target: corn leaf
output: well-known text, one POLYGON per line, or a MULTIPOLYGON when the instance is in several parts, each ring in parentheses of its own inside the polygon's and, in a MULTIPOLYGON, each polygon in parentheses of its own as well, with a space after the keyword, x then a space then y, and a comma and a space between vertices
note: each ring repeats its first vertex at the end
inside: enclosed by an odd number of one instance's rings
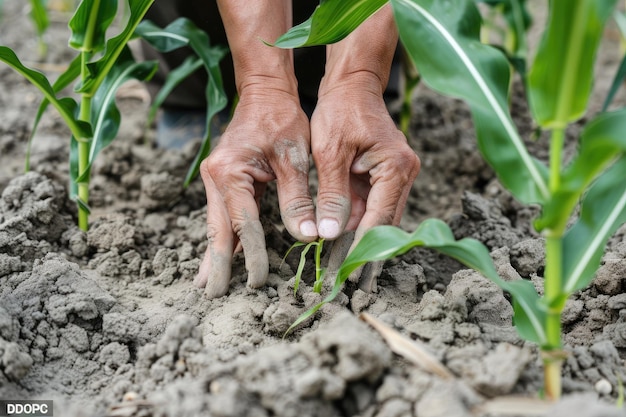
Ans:
POLYGON ((480 42, 479 33, 481 18, 474 3, 462 0, 445 1, 423 0, 391 0, 401 40, 418 69, 425 83, 440 93, 465 100, 470 106, 476 129, 479 147, 484 157, 496 172, 502 183, 523 203, 542 203, 549 197, 546 167, 529 154, 509 114, 507 98, 510 73, 508 64, 501 52, 480 42))
MULTIPOLYGON (((81 57, 79 53, 72 61, 67 68, 56 80, 52 86, 54 93, 57 94, 71 83, 77 79, 80 74, 81 57)), ((26 171, 30 170, 30 153, 32 144, 40 121, 47 108, 50 103, 48 99, 44 97, 39 107, 33 123, 27 147, 26 158, 26 171)))
POLYGON ((365 263, 386 260, 405 253, 415 247, 423 247, 432 249, 456 259, 465 265, 479 272, 505 290, 511 293, 516 301, 515 308, 519 316, 516 320, 522 327, 520 334, 532 340, 543 344, 545 339, 542 328, 544 314, 537 304, 538 297, 533 285, 527 281, 507 282, 498 276, 487 248, 481 243, 476 240, 467 238, 456 241, 451 230, 443 221, 436 219, 425 220, 413 233, 408 233, 396 227, 390 226, 378 226, 369 230, 350 253, 339 268, 334 286, 330 294, 321 302, 300 316, 290 327, 288 332, 313 314, 326 303, 331 302, 337 295, 350 274, 365 263))
POLYGON ((585 113, 593 82, 593 69, 596 53, 606 21, 611 15, 617 0, 551 0, 550 5, 549 21, 533 65, 529 73, 529 99, 535 120, 544 128, 563 128, 569 123, 578 119, 585 113))
POLYGON ((72 32, 69 43, 72 48, 89 52, 97 52, 102 50, 105 46, 105 39, 106 31, 112 22, 117 12, 118 4, 117 0, 83 0, 80 4, 69 22, 69 26, 72 32))
POLYGON ((219 64, 227 52, 226 48, 222 46, 211 46, 209 37, 205 32, 197 28, 189 19, 179 18, 162 30, 150 22, 144 22, 136 29, 136 35, 140 36, 161 52, 167 52, 188 45, 200 59, 208 75, 208 81, 205 92, 207 103, 207 113, 205 129, 205 136, 202 141, 200 149, 187 173, 185 181, 185 187, 198 175, 200 164, 208 155, 211 149, 211 133, 210 124, 214 116, 226 107, 228 101, 224 89, 219 64))
POLYGON ((115 95, 120 86, 132 79, 143 81, 149 80, 157 70, 157 63, 153 61, 136 62, 132 56, 130 49, 126 48, 117 61, 92 99, 91 110, 91 117, 93 129, 93 135, 90 146, 87 168, 75 180, 76 182, 87 181, 90 169, 100 151, 111 143, 116 137, 121 121, 121 116, 115 102, 115 95))
POLYGON ((388 0, 322 0, 310 18, 304 22, 294 27, 275 41, 274 46, 285 48, 293 48, 334 43, 346 37, 364 21, 386 4, 388 0))
POLYGON ((568 294, 586 287, 592 280, 599 266, 607 241, 617 228, 626 222, 626 161, 626 157, 622 156, 618 161, 599 177, 586 194, 581 205, 581 211, 579 219, 566 233, 563 239, 563 257, 564 293, 568 294))
POLYGON ((621 63, 615 75, 608 93, 603 105, 602 111, 606 111, 611 103, 614 97, 617 92, 622 86, 626 77, 626 54, 622 59, 621 63))
POLYGON ((182 47, 189 45, 190 41, 189 37, 179 33, 189 24, 186 18, 178 18, 163 29, 148 20, 142 21, 136 28, 133 36, 140 37, 160 52, 167 53, 182 47))
POLYGON ((510 31, 513 36, 513 45, 511 45, 511 52, 517 57, 525 60, 527 53, 526 31, 531 26, 532 20, 531 16, 526 6, 526 0, 480 0, 477 2, 482 2, 488 4, 492 7, 501 7, 503 15, 507 22, 510 31))
POLYGON ((113 66, 131 38, 137 26, 141 21, 152 4, 155 0, 129 0, 130 14, 126 25, 120 34, 112 38, 107 41, 104 54, 100 59, 95 62, 87 64, 90 75, 76 89, 78 93, 85 93, 93 95, 97 90, 111 68, 113 66))
POLYGON ((31 10, 30 14, 32 19, 35 24, 36 30, 39 37, 41 38, 45 32, 49 25, 49 20, 47 11, 45 5, 44 0, 30 0, 31 6, 31 10))
POLYGON ((74 135, 81 137, 91 137, 91 129, 88 124, 78 121, 74 114, 77 104, 73 99, 69 98, 58 99, 54 90, 45 76, 40 72, 29 68, 23 65, 12 50, 8 47, 0 46, 0 61, 4 62, 20 74, 42 92, 44 96, 58 111, 74 135))
POLYGON ((626 109, 621 109, 617 111, 603 113, 588 123, 581 134, 578 154, 575 157, 562 173, 560 186, 553 194, 551 200, 544 205, 541 217, 535 221, 535 228, 539 231, 545 229, 564 230, 569 217, 578 203, 580 198, 589 186, 617 157, 626 153, 626 109))
POLYGON ((183 63, 169 72, 168 73, 166 78, 158 93, 154 98, 149 111, 147 119, 147 124, 151 124, 154 120, 159 109, 169 94, 185 79, 203 66, 203 62, 197 57, 189 56, 183 63))

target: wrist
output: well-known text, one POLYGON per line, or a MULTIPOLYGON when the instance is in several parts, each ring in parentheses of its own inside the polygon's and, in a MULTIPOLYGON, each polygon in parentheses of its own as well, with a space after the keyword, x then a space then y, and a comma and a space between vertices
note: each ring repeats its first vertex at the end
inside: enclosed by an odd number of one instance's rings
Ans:
POLYGON ((350 85, 354 83, 356 87, 367 88, 365 89, 381 96, 387 85, 391 65, 398 41, 397 31, 390 5, 386 5, 364 22, 346 38, 341 41, 327 47, 327 55, 326 72, 320 84, 319 95, 321 96, 344 85, 350 85))

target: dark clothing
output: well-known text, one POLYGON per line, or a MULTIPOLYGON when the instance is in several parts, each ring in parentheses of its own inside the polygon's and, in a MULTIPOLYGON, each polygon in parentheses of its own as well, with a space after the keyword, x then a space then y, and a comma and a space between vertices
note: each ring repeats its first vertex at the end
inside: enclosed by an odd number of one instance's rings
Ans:
MULTIPOLYGON (((185 17, 191 20, 200 28, 206 31, 212 45, 227 45, 227 40, 216 1, 181 0, 156 0, 145 17, 163 28, 179 17, 185 17)), ((314 108, 320 80, 324 72, 325 60, 325 47, 302 48, 294 50, 295 69, 302 106, 309 113, 314 108)), ((205 70, 200 69, 179 85, 165 101, 164 107, 193 110, 206 108, 206 102, 204 93, 207 78, 205 70)), ((144 43, 143 47, 144 59, 159 60, 159 70, 149 84, 150 93, 155 95, 163 84, 168 71, 177 67, 192 53, 188 47, 162 55, 144 43)), ((236 94, 232 59, 229 54, 221 62, 222 75, 225 89, 231 103, 236 94)), ((319 2, 315 0, 298 0, 294 2, 294 24, 298 24, 310 17, 319 2)), ((250 2, 250 7, 254 7, 254 2, 250 2)))

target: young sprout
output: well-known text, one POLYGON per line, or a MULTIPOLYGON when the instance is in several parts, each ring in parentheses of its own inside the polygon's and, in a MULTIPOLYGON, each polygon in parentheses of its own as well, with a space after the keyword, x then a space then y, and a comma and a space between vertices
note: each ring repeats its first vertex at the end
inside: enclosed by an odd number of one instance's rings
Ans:
POLYGON ((301 253, 297 270, 295 277, 294 290, 294 295, 296 294, 299 287, 303 271, 306 264, 306 256, 311 248, 315 247, 314 259, 315 265, 315 279, 313 291, 317 293, 321 292, 323 281, 323 276, 324 270, 321 266, 321 255, 323 248, 324 238, 319 238, 318 240, 309 243, 299 242, 294 243, 287 251, 283 259, 283 262, 294 248, 305 246, 301 253))

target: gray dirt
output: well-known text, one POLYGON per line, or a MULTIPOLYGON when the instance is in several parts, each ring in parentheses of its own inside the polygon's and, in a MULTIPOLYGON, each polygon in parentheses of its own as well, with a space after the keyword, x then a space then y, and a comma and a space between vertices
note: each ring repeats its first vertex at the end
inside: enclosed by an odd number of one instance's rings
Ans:
MULTIPOLYGON (((76 209, 67 196, 67 135, 56 113, 47 112, 33 146, 32 173, 21 174, 26 142, 37 103, 37 92, 4 66, 0 66, 0 153, 0 399, 55 399, 55 415, 67 417, 317 416, 436 417, 488 416, 479 411, 492 399, 510 395, 536 397, 541 390, 542 372, 537 347, 520 339, 512 324, 513 311, 509 297, 479 274, 432 252, 417 249, 386 263, 378 280, 367 283, 378 292, 365 292, 355 283, 349 281, 337 298, 283 338, 285 332, 299 315, 323 298, 312 292, 313 268, 306 267, 301 285, 294 294, 298 252, 281 259, 293 242, 282 226, 274 188, 270 186, 261 206, 263 228, 268 245, 269 279, 261 289, 248 288, 245 260, 236 254, 228 295, 210 300, 192 283, 206 249, 206 208, 202 183, 197 179, 185 190, 180 185, 198 144, 167 152, 150 146, 154 131, 145 127, 146 105, 142 88, 128 89, 119 103, 125 118, 118 139, 103 152, 93 169, 90 230, 82 233, 75 225, 76 209), (356 317, 366 311, 410 339, 421 341, 455 377, 445 380, 394 354, 378 333, 356 317)), ((500 275, 507 280, 531 280, 541 292, 545 263, 542 238, 532 231, 531 220, 538 210, 521 206, 504 191, 478 153, 467 108, 461 103, 441 97, 420 86, 414 97, 410 141, 422 159, 422 172, 410 195, 402 226, 411 230, 428 216, 447 220, 457 237, 473 237, 488 245, 500 275)), ((594 283, 568 300, 563 320, 567 359, 563 369, 565 397, 542 416, 610 417, 625 414, 616 407, 620 383, 626 379, 626 228, 613 237, 594 283)), ((24 2, 5 1, 5 19, 0 26, 0 42, 25 53, 35 48, 22 33, 30 27, 24 2)), ((62 50, 68 35, 62 16, 54 21, 48 35, 50 44, 49 65, 69 61, 62 50)), ((527 109, 513 96, 514 115, 525 137, 531 137, 527 109)), ((605 51, 602 68, 611 75, 617 63, 615 56, 605 51)), ((539 157, 545 156, 545 149, 533 142, 539 157)), ((323 254, 328 263, 330 243, 323 254)), ((348 247, 349 236, 340 243, 348 247)))

